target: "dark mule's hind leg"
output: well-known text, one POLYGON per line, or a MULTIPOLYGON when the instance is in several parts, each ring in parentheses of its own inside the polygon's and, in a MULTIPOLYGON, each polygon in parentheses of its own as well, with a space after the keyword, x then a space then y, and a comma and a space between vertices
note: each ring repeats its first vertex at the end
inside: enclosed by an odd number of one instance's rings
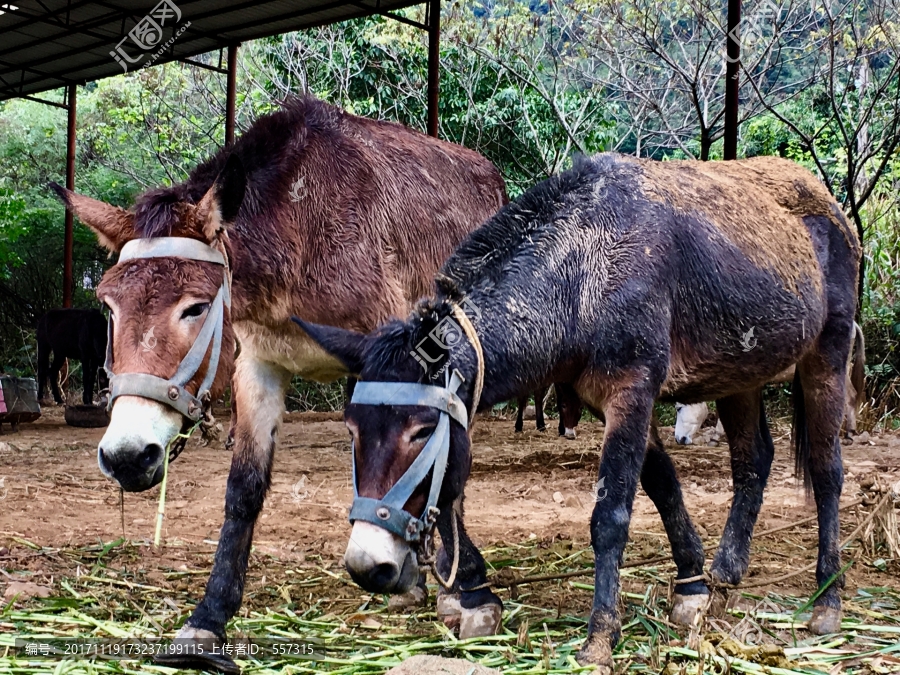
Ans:
POLYGON ((840 558, 839 501, 843 483, 843 471, 839 433, 842 422, 846 380, 845 369, 849 340, 842 344, 840 332, 850 336, 849 323, 845 331, 841 325, 829 333, 823 332, 816 350, 808 354, 800 362, 795 380, 795 405, 797 420, 794 429, 798 466, 802 470, 808 486, 811 481, 817 508, 819 539, 816 578, 821 593, 815 601, 813 614, 808 626, 810 631, 816 634, 836 633, 840 630, 841 618, 840 590, 843 586, 840 558))
POLYGON ((718 549, 711 567, 711 575, 715 581, 730 584, 738 584, 748 568, 750 545, 754 528, 763 502, 763 494, 770 471, 774 453, 774 447, 765 416, 762 397, 762 387, 754 390, 733 395, 717 401, 717 411, 729 441, 734 494, 731 508, 718 549))
MULTIPOLYGON (((455 628, 458 624, 460 639, 493 635, 499 631, 502 615, 502 600, 487 588, 470 591, 466 591, 486 583, 486 564, 481 554, 466 533, 463 520, 462 497, 458 506, 454 505, 457 515, 456 539, 459 553, 457 574, 450 592, 442 588, 438 597, 438 615, 448 627, 455 628)), ((438 517, 437 526, 443 544, 437 560, 438 573, 447 581, 452 573, 452 562, 455 551, 453 524, 450 509, 444 509, 438 517)))
MULTIPOLYGON (((684 504, 682 492, 672 460, 666 452, 655 425, 652 425, 641 475, 641 485, 656 507, 664 524, 677 568, 677 579, 689 579, 702 574, 705 560, 703 546, 684 504)), ((704 581, 699 580, 679 585, 676 581, 671 620, 674 624, 691 625, 698 613, 707 603, 709 591, 704 581)), ((598 500, 605 497, 605 487, 599 489, 598 500)))

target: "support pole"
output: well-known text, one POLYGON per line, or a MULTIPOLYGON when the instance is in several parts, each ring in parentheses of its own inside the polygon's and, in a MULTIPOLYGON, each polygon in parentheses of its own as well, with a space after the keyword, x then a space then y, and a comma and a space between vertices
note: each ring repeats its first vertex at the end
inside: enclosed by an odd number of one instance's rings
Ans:
MULTIPOLYGON (((76 85, 70 84, 67 88, 67 108, 68 112, 67 135, 66 182, 66 188, 72 192, 75 188, 75 155, 76 133, 76 85)), ((73 215, 70 210, 66 208, 65 215, 64 238, 63 300, 63 307, 72 307, 74 286, 73 273, 73 215)))
POLYGON ((737 159, 738 118, 739 98, 740 40, 741 0, 728 0, 728 8, 727 23, 728 29, 726 47, 726 78, 723 156, 725 160, 737 159))
POLYGON ((237 54, 239 42, 228 46, 227 51, 226 100, 225 141, 226 146, 233 144, 235 131, 236 84, 237 54))
POLYGON ((441 4, 440 0, 428 0, 428 84, 427 131, 429 136, 438 137, 439 77, 440 21, 441 4))

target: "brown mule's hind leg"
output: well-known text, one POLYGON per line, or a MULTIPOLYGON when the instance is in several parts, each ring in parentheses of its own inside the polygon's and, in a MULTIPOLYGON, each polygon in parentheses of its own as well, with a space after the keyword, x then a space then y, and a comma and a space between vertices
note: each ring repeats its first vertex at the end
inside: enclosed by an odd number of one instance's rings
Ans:
POLYGON ((763 494, 770 471, 774 455, 774 445, 767 424, 760 387, 754 390, 733 395, 717 401, 717 409, 729 442, 733 483, 733 501, 720 543, 711 567, 711 575, 715 581, 737 585, 748 569, 750 546, 753 532, 763 501, 763 494))

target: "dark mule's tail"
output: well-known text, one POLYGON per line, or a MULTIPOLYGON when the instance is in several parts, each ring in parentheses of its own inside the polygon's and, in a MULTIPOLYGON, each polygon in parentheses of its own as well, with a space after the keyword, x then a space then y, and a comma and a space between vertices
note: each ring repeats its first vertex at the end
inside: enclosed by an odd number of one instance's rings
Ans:
POLYGON ((800 376, 799 363, 795 370, 792 388, 793 408, 794 408, 792 433, 793 439, 793 448, 795 464, 795 473, 798 478, 802 476, 805 488, 809 492, 812 487, 810 468, 810 448, 809 433, 804 394, 800 376))
POLYGON ((855 338, 856 342, 855 347, 855 352, 852 363, 850 374, 851 382, 856 392, 856 398, 854 402, 856 410, 858 413, 866 399, 865 392, 865 342, 863 333, 859 324, 854 322, 855 338))

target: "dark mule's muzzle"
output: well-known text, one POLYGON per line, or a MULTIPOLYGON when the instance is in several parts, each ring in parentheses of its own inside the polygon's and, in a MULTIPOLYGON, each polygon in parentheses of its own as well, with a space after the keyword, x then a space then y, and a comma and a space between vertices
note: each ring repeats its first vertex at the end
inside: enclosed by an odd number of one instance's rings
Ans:
POLYGON ((355 527, 344 559, 348 571, 359 585, 372 592, 404 592, 414 585, 419 576, 413 545, 418 548, 432 532, 439 511, 437 504, 448 461, 451 417, 468 429, 468 415, 465 405, 456 393, 463 380, 455 369, 444 387, 414 383, 396 382, 357 382, 351 403, 362 405, 395 405, 431 407, 441 411, 438 424, 422 451, 392 488, 380 499, 360 497, 358 489, 355 447, 353 451, 353 473, 354 499, 349 518, 355 527), (405 505, 430 472, 433 472, 425 507, 421 516, 417 517, 405 510, 405 505))

